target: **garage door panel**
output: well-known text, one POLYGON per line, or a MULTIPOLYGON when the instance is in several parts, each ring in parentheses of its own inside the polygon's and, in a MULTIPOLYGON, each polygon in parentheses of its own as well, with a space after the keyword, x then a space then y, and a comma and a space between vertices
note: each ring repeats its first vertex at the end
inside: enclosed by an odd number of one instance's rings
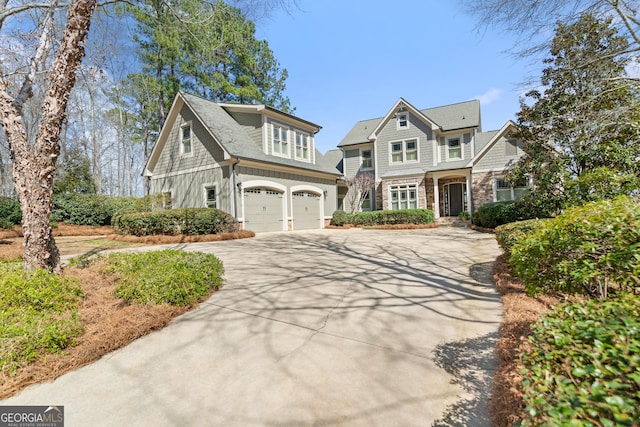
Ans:
POLYGON ((244 191, 244 228, 250 230, 257 232, 274 231, 283 231, 283 193, 264 188, 251 188, 244 191))
POLYGON ((320 196, 316 194, 308 192, 294 192, 292 195, 292 210, 293 226, 294 230, 313 229, 317 229, 321 227, 320 196))

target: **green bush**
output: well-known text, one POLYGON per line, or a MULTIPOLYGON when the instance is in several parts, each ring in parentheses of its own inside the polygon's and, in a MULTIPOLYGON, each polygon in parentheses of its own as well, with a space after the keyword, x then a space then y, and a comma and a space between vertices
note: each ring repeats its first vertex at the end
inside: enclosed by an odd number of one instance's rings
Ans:
POLYGON ((20 224, 22 219, 22 213, 20 205, 18 201, 6 197, 0 196, 0 228, 6 228, 10 229, 15 225, 20 224))
POLYGON ((333 213, 332 218, 330 224, 336 226, 342 226, 346 224, 350 223, 350 214, 342 210, 337 210, 333 213))
POLYGON ((135 212, 147 209, 145 199, 133 197, 124 197, 110 196, 99 194, 56 194, 53 198, 52 220, 71 224, 97 226, 110 225, 114 216, 122 213, 135 212))
POLYGON ((82 294, 78 281, 54 274, 43 269, 27 272, 23 269, 22 262, 8 261, 0 261, 0 295, 2 295, 2 305, 0 313, 0 372, 12 372, 32 361, 42 352, 54 353, 75 343, 75 339, 82 333, 83 328, 77 312, 79 301, 82 294))
POLYGON ((536 324, 532 335, 529 339, 530 350, 523 353, 522 360, 524 367, 523 393, 526 409, 522 426, 552 425, 557 426, 636 426, 640 416, 640 297, 636 295, 622 295, 617 299, 604 301, 592 300, 584 304, 575 304, 560 306, 536 324))
POLYGON ((355 213, 350 215, 350 222, 355 225, 373 226, 374 225, 401 224, 428 224, 433 223, 434 219, 433 211, 426 209, 408 209, 404 210, 385 210, 355 213))
POLYGON ((120 279, 117 286, 116 295, 121 298, 143 304, 153 303, 158 304, 170 304, 180 306, 185 306, 202 300, 209 295, 213 289, 222 285, 222 278, 223 270, 222 263, 214 255, 196 252, 186 252, 175 250, 165 250, 139 253, 109 253, 103 272, 107 274, 114 274, 120 279))
POLYGON ((630 198, 624 196, 615 199, 589 203, 581 207, 575 207, 556 217, 542 222, 537 229, 528 234, 527 239, 521 239, 511 247, 510 262, 517 276, 521 277, 530 295, 540 292, 557 291, 568 293, 581 293, 591 296, 606 297, 610 292, 635 291, 640 284, 640 204, 630 198))
POLYGON ((526 237, 530 233, 540 227, 543 221, 547 219, 529 219, 531 220, 518 221, 501 225, 495 228, 495 236, 498 243, 503 250, 508 254, 510 253, 512 246, 516 244, 521 239, 526 237))
POLYGON ((113 220, 114 232, 121 234, 128 234, 137 236, 154 235, 191 235, 214 234, 226 232, 235 232, 239 230, 238 222, 230 215, 218 209, 206 208, 196 208, 192 209, 175 209, 151 212, 133 213, 118 215, 113 220))

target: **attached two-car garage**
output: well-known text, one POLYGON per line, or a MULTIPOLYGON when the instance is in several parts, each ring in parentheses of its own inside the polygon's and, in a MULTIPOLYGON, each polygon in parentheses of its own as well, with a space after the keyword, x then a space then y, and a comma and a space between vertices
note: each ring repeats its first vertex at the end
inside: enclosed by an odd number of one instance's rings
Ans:
POLYGON ((264 187, 252 187, 243 189, 244 228, 257 232, 314 229, 323 228, 323 208, 320 193, 307 190, 293 191, 289 193, 291 202, 289 211, 290 223, 285 212, 287 206, 285 192, 276 188, 264 187))

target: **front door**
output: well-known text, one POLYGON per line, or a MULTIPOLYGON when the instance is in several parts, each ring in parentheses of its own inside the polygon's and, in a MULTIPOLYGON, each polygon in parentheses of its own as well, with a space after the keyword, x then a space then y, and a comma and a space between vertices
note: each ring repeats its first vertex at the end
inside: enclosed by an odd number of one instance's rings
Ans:
POLYGON ((448 208, 445 213, 449 216, 458 216, 464 209, 464 184, 460 183, 453 183, 446 185, 447 189, 444 190, 447 192, 448 208))

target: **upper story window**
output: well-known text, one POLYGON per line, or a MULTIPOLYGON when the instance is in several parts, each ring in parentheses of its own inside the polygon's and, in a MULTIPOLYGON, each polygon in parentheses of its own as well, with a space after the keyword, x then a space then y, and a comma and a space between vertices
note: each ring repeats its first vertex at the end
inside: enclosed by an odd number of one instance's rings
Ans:
POLYGON ((460 138, 449 138, 447 145, 447 157, 449 160, 462 159, 462 150, 460 138))
POLYGON ((188 123, 181 126, 181 142, 180 151, 182 155, 190 155, 192 152, 192 142, 191 129, 191 125, 192 124, 188 123))
POLYGON ((272 141, 273 153, 276 155, 285 156, 289 157, 288 136, 288 129, 280 125, 274 124, 273 125, 272 141))
POLYGON ((399 112, 396 117, 397 122, 396 120, 397 129, 399 130, 401 129, 405 129, 409 128, 409 114, 406 112, 399 112))
POLYGON ((295 155, 296 159, 308 161, 310 160, 310 136, 302 133, 296 132, 295 135, 295 155))
POLYGON ((418 139, 412 139, 410 140, 392 142, 390 143, 391 153, 391 163, 418 162, 418 139))
POLYGON ((517 181, 513 185, 509 183, 502 177, 495 178, 495 192, 494 201, 508 201, 521 199, 527 192, 529 188, 529 180, 525 178, 517 181))
POLYGON ((373 167, 372 151, 371 149, 367 149, 365 150, 361 150, 360 153, 360 158, 361 162, 360 165, 360 169, 363 170, 372 169, 373 167))

